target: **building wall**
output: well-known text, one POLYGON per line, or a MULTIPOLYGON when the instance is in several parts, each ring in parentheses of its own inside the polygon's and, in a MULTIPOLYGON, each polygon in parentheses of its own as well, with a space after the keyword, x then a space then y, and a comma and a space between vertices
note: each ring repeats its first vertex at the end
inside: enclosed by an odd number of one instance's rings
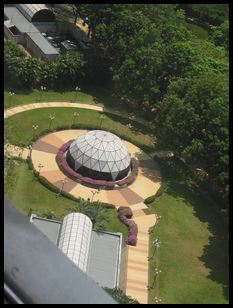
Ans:
POLYGON ((23 40, 22 35, 14 35, 6 25, 4 25, 4 36, 8 39, 18 44, 21 44, 23 40))
POLYGON ((57 54, 44 54, 43 52, 38 46, 31 38, 26 32, 25 34, 25 47, 31 54, 44 60, 52 60, 57 57, 57 54))
POLYGON ((54 22, 34 22, 33 24, 40 32, 55 31, 56 31, 56 23, 54 22))
POLYGON ((121 259, 120 272, 119 284, 119 288, 124 292, 126 292, 127 278, 127 271, 128 253, 128 247, 125 243, 124 245, 126 246, 122 247, 121 259))

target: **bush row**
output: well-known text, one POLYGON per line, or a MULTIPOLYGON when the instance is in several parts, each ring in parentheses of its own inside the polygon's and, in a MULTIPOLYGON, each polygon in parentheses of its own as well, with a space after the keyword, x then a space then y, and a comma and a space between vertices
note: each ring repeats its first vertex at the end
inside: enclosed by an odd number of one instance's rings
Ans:
POLYGON ((118 217, 121 222, 125 224, 128 228, 128 235, 127 244, 132 246, 136 246, 137 241, 137 237, 138 229, 137 224, 132 220, 127 219, 127 217, 123 215, 119 215, 118 217))
POLYGON ((119 207, 117 211, 118 213, 118 217, 121 216, 125 216, 125 217, 130 219, 131 217, 132 219, 133 214, 132 209, 130 207, 126 207, 120 206, 122 207, 119 207))
POLYGON ((157 198, 161 196, 163 195, 161 194, 163 194, 165 190, 165 186, 162 182, 162 184, 158 190, 154 195, 150 196, 144 200, 144 203, 147 205, 155 201, 156 199, 157 198))

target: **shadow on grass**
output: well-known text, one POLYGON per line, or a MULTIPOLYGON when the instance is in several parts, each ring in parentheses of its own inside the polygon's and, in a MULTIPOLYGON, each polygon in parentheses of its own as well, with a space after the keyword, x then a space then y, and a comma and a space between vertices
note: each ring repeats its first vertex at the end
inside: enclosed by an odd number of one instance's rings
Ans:
POLYGON ((199 259, 203 262, 206 268, 210 269, 208 276, 208 278, 222 285, 225 299, 229 301, 229 263, 228 228, 226 221, 222 215, 221 211, 215 203, 206 193, 192 183, 189 172, 184 167, 182 163, 174 162, 174 158, 156 158, 155 160, 159 163, 161 170, 163 179, 167 184, 166 192, 176 198, 182 198, 192 206, 194 210, 194 214, 200 221, 208 224, 208 229, 212 235, 209 239, 209 243, 203 247, 203 254, 199 259))
POLYGON ((160 170, 158 165, 154 160, 150 159, 144 160, 140 160, 141 155, 142 157, 141 153, 136 153, 135 155, 139 161, 139 165, 143 176, 149 179, 155 183, 157 183, 161 181, 161 175, 160 170))

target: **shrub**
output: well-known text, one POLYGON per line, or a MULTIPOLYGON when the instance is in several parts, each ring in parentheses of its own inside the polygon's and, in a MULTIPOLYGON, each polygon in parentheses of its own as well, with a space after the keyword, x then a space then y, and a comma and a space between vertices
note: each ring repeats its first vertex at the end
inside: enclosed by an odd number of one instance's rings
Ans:
POLYGON ((132 220, 127 219, 127 217, 123 215, 119 215, 118 217, 128 228, 128 235, 127 244, 132 246, 136 246, 137 241, 137 237, 138 229, 137 224, 132 220))
POLYGON ((133 213, 130 207, 119 207, 117 211, 118 211, 119 214, 117 215, 120 216, 122 215, 128 217, 126 218, 131 218, 133 215, 133 213))
POLYGON ((150 196, 144 200, 144 202, 146 205, 151 203, 154 202, 156 197, 154 196, 156 195, 151 195, 153 196, 150 196))
POLYGON ((164 192, 164 187, 162 184, 156 193, 155 196, 156 197, 160 197, 164 192))

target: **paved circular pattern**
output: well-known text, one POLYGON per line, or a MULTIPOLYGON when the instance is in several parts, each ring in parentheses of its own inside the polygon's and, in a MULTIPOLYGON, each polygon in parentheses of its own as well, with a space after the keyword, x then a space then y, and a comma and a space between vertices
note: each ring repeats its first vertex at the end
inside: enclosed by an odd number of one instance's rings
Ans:
POLYGON ((113 204, 117 206, 126 206, 136 204, 143 202, 145 198, 154 194, 160 186, 160 173, 156 164, 149 156, 136 146, 126 141, 123 142, 131 156, 139 160, 139 170, 137 178, 134 183, 133 183, 127 187, 116 190, 101 190, 99 193, 97 189, 92 189, 74 181, 66 176, 59 168, 55 158, 59 148, 66 142, 71 139, 73 139, 86 133, 86 130, 65 130, 49 134, 39 139, 33 144, 32 156, 32 161, 36 170, 56 187, 61 188, 62 184, 61 180, 66 179, 69 181, 63 187, 64 191, 68 192, 75 197, 83 197, 81 198, 97 201, 97 200, 113 204))

